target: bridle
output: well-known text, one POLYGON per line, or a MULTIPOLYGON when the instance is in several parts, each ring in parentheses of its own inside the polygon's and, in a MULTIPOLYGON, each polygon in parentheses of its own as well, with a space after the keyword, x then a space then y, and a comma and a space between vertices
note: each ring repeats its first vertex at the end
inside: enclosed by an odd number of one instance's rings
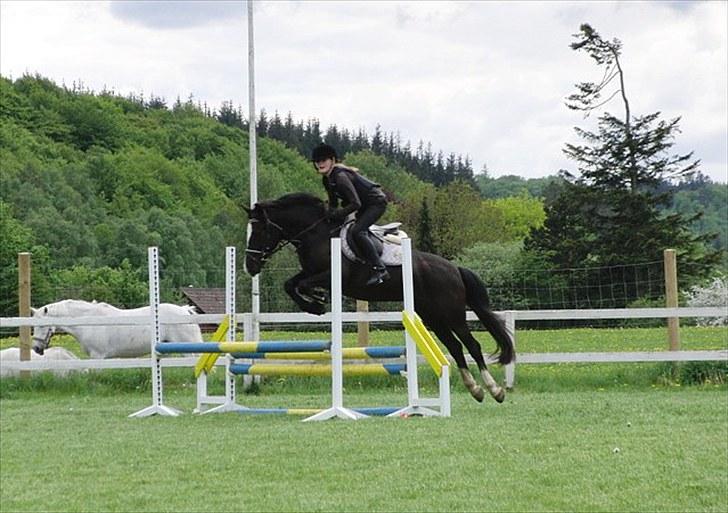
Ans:
POLYGON ((39 337, 33 336, 32 339, 33 342, 40 341, 40 346, 43 350, 47 349, 50 345, 50 341, 51 337, 55 334, 55 328, 49 327, 45 336, 46 337, 39 337))
POLYGON ((261 250, 246 248, 245 253, 259 261, 261 266, 271 257, 286 246, 290 244, 297 248, 301 245, 301 236, 308 232, 327 219, 325 216, 319 219, 301 231, 290 237, 287 236, 284 228, 275 222, 271 220, 264 209, 261 206, 260 208, 263 213, 263 220, 251 218, 249 223, 264 222, 266 232, 269 227, 275 228, 280 233, 281 237, 273 247, 265 244, 261 250))

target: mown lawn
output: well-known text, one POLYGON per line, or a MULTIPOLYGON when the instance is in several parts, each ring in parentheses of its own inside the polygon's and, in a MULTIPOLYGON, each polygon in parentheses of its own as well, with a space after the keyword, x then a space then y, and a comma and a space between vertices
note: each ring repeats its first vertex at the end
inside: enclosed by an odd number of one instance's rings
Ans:
MULTIPOLYGON (((645 390, 616 388, 547 392, 514 391, 504 404, 474 402, 464 393, 454 389, 452 418, 367 419, 357 422, 302 423, 292 416, 188 415, 177 418, 128 419, 125 415, 150 403, 148 393, 101 394, 16 391, 0 401, 0 511, 591 511, 726 511, 728 507, 728 399, 726 386, 661 387, 645 390)), ((289 391, 241 398, 249 406, 326 404, 325 395, 289 391)), ((348 391, 348 405, 399 404, 403 394, 377 389, 348 391)), ((169 389, 168 403, 190 410, 194 401, 190 389, 169 389)))
MULTIPOLYGON (((492 401, 477 404, 454 378, 452 418, 367 419, 359 422, 302 423, 293 416, 190 415, 194 402, 193 380, 189 369, 165 369, 165 403, 188 412, 179 418, 129 419, 127 415, 150 404, 149 373, 142 370, 99 371, 58 378, 45 373, 27 380, 0 380, 0 511, 520 511, 728 511, 728 391, 726 366, 720 363, 670 364, 604 364, 520 365, 516 386, 501 406, 492 401)), ((664 348, 664 329, 519 331, 518 346, 522 351, 581 351, 664 348)), ((330 400, 329 381, 322 378, 269 378, 258 390, 240 396, 240 403, 253 407, 327 407, 330 400)), ((406 400, 405 382, 383 378, 345 379, 347 406, 403 405, 406 400)), ((725 329, 683 328, 683 345, 690 349, 726 349, 725 329)), ((425 395, 434 391, 435 383, 424 367, 420 372, 425 395)), ((373 332, 373 343, 392 343, 391 332, 373 332)), ((210 387, 221 389, 219 372, 210 387)), ((494 369, 497 379, 503 379, 502 368, 494 369)))

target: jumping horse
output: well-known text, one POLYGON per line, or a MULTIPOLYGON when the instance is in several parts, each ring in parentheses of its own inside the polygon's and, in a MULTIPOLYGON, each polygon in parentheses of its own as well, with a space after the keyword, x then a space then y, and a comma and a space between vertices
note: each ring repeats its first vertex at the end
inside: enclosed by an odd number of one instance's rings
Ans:
MULTIPOLYGON (((483 388, 477 384, 467 365, 462 346, 465 346, 477 364, 484 383, 492 397, 500 403, 505 399, 505 391, 496 382, 488 370, 480 345, 471 333, 466 322, 466 308, 470 307, 494 339, 498 347, 497 355, 499 364, 508 364, 516 359, 513 341, 503 321, 490 309, 487 291, 484 284, 474 272, 458 266, 439 256, 424 252, 412 251, 415 309, 427 327, 436 334, 454 358, 465 386, 477 401, 482 402, 485 396, 483 388)), ((315 196, 304 193, 292 193, 276 199, 255 204, 252 209, 245 207, 251 227, 250 236, 247 244, 245 266, 251 276, 258 274, 271 256, 289 243, 295 248, 302 270, 284 283, 285 291, 303 311, 320 315, 325 312, 325 296, 319 291, 330 288, 330 238, 338 235, 341 223, 327 219, 325 203, 315 196)), ((379 284, 367 286, 370 267, 342 258, 342 286, 344 295, 351 298, 372 301, 402 301, 402 269, 398 266, 387 266, 392 279, 379 284)))

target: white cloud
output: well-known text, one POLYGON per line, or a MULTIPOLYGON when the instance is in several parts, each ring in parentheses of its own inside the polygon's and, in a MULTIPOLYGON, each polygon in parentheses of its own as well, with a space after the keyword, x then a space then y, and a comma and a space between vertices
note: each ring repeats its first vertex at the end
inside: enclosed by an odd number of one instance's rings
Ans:
MULTIPOLYGON (((675 150, 683 153, 693 150, 703 162, 703 171, 716 180, 727 181, 728 70, 727 3, 721 2, 483 2, 276 1, 255 3, 257 107, 299 119, 319 118, 324 126, 334 123, 342 128, 374 130, 377 123, 416 145, 419 140, 431 141, 436 150, 470 155, 477 171, 486 163, 492 175, 510 173, 528 177, 550 175, 562 167, 574 169, 560 152, 566 142, 576 142, 572 127, 591 123, 562 104, 577 81, 599 79, 600 71, 586 55, 572 51, 568 46, 581 23, 590 22, 603 36, 622 40, 626 85, 635 115, 661 110, 665 119, 681 116, 681 132, 675 150)), ((34 71, 62 83, 81 79, 91 88, 160 95, 171 101, 192 95, 214 107, 227 99, 247 108, 247 57, 246 6, 240 2, 23 2, 0 0, 0 72, 7 77, 34 71)), ((609 104, 610 112, 621 116, 620 103, 609 104)))

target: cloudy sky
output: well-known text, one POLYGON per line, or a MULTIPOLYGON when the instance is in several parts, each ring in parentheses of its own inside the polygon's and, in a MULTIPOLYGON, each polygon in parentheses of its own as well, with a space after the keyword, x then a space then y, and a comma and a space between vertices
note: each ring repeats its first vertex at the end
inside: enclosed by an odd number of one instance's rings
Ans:
MULTIPOLYGON (((606 38, 619 38, 623 44, 622 62, 633 115, 661 111, 665 119, 682 117, 675 152, 692 152, 703 161, 702 171, 716 181, 728 182, 728 2, 544 1, 505 2, 409 1, 277 1, 255 2, 256 89, 258 110, 293 114, 294 119, 318 118, 324 127, 333 124, 353 130, 364 128, 371 134, 378 123, 385 132, 399 132, 404 142, 431 141, 434 149, 471 156, 476 172, 486 165, 491 176, 512 174, 533 178, 553 174, 561 168, 575 169, 561 154, 565 142, 578 142, 572 127, 592 128, 595 116, 587 119, 563 105, 575 82, 600 80, 602 71, 586 56, 568 48, 580 24, 587 21, 606 38)), ((48 2, 0 0, 0 74, 14 78, 35 72, 69 86, 80 79, 90 89, 162 96, 171 104, 178 96, 185 100, 191 95, 215 108, 228 99, 247 110, 247 6, 241 1, 48 2)), ((616 99, 606 109, 621 118, 624 108, 616 99)))

